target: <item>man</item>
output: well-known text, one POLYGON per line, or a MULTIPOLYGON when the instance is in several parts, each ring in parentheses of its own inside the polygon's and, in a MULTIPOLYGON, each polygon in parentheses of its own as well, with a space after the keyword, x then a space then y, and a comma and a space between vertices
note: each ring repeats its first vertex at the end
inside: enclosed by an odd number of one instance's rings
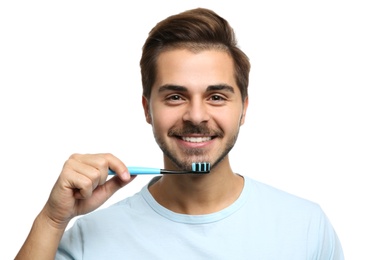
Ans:
POLYGON ((140 64, 143 88, 142 102, 146 120, 152 127, 156 141, 162 150, 165 168, 175 170, 190 170, 192 162, 211 162, 210 174, 170 174, 155 178, 138 193, 105 209, 94 211, 116 191, 130 182, 135 178, 120 159, 110 154, 74 154, 67 160, 46 204, 34 222, 30 234, 15 259, 231 259, 343 259, 342 249, 337 236, 322 210, 317 204, 294 196, 233 172, 229 162, 229 152, 235 144, 240 127, 244 123, 248 104, 247 90, 250 67, 249 59, 237 46, 234 33, 228 22, 210 10, 198 8, 169 17, 156 25, 151 31, 144 45, 140 64), (86 213, 70 229, 65 232, 66 227, 72 218, 86 213), (115 171, 117 175, 107 180, 109 169, 115 171))

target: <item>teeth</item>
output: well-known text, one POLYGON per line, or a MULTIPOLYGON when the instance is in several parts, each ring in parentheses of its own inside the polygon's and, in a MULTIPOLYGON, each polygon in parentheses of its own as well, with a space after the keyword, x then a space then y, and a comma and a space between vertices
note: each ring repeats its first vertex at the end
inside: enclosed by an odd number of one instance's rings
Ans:
POLYGON ((211 140, 211 137, 182 137, 183 140, 189 142, 197 143, 204 142, 211 140))

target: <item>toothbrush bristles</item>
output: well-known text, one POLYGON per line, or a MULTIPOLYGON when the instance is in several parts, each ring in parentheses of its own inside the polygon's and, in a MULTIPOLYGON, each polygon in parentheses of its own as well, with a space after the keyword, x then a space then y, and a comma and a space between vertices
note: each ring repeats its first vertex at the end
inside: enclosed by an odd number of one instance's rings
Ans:
POLYGON ((210 163, 206 162, 200 162, 196 163, 192 163, 192 171, 195 173, 206 173, 210 172, 210 163))

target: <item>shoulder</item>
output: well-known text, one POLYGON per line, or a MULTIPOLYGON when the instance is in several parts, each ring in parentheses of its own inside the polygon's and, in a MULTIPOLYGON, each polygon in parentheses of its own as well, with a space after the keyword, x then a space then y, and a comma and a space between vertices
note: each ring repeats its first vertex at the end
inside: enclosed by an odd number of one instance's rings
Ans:
POLYGON ((324 255, 333 254, 340 257, 333 258, 329 256, 323 259, 343 259, 343 255, 341 245, 336 233, 331 223, 319 204, 304 198, 295 195, 263 183, 246 177, 245 180, 250 188, 250 194, 247 206, 247 211, 256 216, 256 222, 264 222, 264 226, 271 230, 273 235, 279 230, 284 238, 288 237, 292 238, 292 241, 298 241, 297 237, 307 241, 312 254, 316 254, 319 252, 324 255))
POLYGON ((262 211, 271 212, 278 215, 282 214, 292 216, 290 217, 296 216, 300 218, 304 216, 309 217, 313 217, 320 218, 324 217, 324 213, 321 208, 319 204, 313 201, 298 196, 261 182, 251 178, 245 177, 245 181, 250 193, 250 203, 252 203, 252 206, 259 207, 262 211))

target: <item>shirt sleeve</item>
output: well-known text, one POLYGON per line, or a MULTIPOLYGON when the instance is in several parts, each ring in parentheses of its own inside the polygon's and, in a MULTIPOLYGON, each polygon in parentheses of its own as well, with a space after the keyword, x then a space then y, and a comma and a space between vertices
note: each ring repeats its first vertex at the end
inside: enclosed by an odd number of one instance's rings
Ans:
POLYGON ((83 238, 81 230, 78 221, 76 221, 72 227, 65 231, 65 232, 60 242, 55 258, 55 260, 63 260, 78 259, 82 259, 83 238))
POLYGON ((318 234, 317 256, 313 259, 324 260, 344 260, 344 256, 341 244, 339 239, 332 225, 327 217, 324 212, 320 208, 318 225, 318 229, 317 236, 318 234))

